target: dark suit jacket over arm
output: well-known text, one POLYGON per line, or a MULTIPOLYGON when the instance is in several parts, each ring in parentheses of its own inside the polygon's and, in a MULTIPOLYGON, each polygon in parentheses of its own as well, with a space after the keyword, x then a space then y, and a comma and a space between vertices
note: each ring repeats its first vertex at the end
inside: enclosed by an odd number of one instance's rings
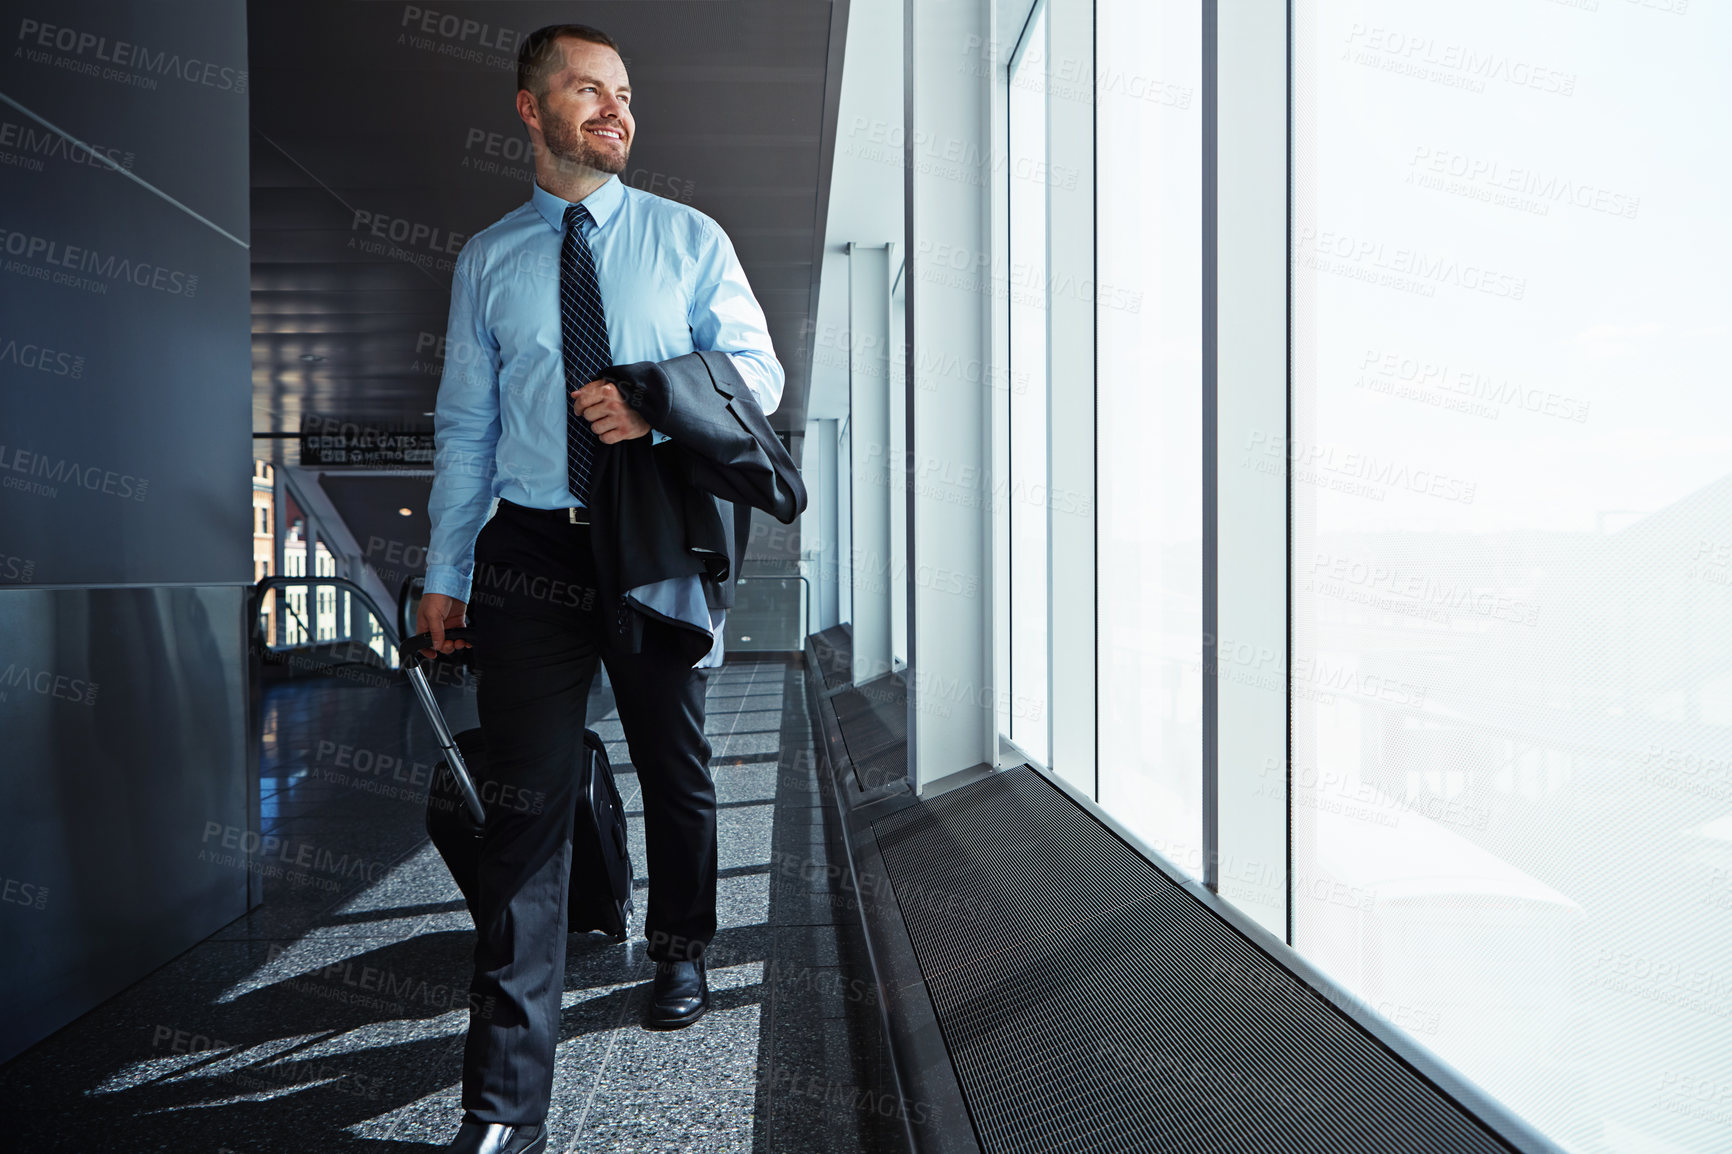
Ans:
MULTIPOLYGON (((596 558, 601 608, 611 624, 615 643, 635 652, 641 641, 640 604, 630 599, 632 592, 668 579, 696 575, 702 580, 707 604, 721 610, 732 606, 734 581, 743 552, 743 529, 751 508, 761 508, 786 525, 807 508, 807 494, 797 468, 726 353, 705 350, 662 361, 607 367, 596 375, 617 385, 628 404, 670 440, 655 446, 647 436, 603 446, 591 498, 591 535, 596 558)), ((708 652, 713 638, 697 622, 687 623, 695 662, 708 652)))

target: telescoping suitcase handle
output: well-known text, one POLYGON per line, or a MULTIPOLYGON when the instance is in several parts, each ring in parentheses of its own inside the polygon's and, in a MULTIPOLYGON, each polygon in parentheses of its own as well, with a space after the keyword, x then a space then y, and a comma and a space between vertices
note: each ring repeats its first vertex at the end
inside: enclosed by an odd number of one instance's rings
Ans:
MULTIPOLYGON (((432 648, 431 633, 422 633, 403 641, 399 659, 431 725, 468 810, 477 823, 484 823, 485 811, 474 784, 452 734, 434 697, 423 667, 423 661, 430 660, 419 654, 422 648, 432 648)), ((474 642, 474 630, 464 627, 445 629, 446 639, 474 642)))

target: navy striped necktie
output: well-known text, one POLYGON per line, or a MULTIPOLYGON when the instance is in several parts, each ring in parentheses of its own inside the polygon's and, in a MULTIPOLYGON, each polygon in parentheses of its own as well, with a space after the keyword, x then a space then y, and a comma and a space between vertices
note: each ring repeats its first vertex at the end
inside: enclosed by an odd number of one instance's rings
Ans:
POLYGON ((565 229, 560 252, 560 300, 563 360, 566 389, 568 478, 571 491, 578 502, 587 506, 601 443, 588 421, 577 414, 568 392, 586 385, 603 368, 613 363, 609 344, 604 309, 593 258, 582 232, 581 222, 592 219, 586 207, 578 204, 567 206, 564 216, 565 229))

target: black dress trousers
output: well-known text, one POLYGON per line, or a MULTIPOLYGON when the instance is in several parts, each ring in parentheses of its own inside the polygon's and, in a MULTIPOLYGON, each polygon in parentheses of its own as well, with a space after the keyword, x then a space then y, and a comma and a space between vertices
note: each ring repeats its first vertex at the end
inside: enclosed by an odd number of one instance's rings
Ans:
POLYGON ((489 753, 481 788, 487 803, 477 898, 477 932, 461 1095, 466 1116, 487 1123, 527 1124, 544 1120, 550 1104, 566 955, 567 907, 577 766, 588 697, 598 659, 606 666, 641 792, 650 890, 645 920, 649 956, 661 961, 697 957, 715 934, 717 873, 716 796, 709 770, 710 745, 703 734, 707 673, 673 651, 674 627, 646 619, 641 653, 603 652, 589 526, 570 523, 566 510, 532 510, 503 500, 478 535, 468 618, 476 634, 477 710, 489 753))

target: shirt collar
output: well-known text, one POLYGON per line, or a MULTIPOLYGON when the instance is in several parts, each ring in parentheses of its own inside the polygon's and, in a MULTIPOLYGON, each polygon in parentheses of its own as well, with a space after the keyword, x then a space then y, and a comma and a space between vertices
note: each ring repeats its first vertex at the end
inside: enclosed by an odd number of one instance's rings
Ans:
POLYGON ((532 203, 555 231, 564 232, 564 212, 570 204, 581 203, 586 207, 598 228, 605 226, 624 199, 624 187, 615 173, 580 202, 569 202, 547 191, 537 182, 532 182, 532 203))

